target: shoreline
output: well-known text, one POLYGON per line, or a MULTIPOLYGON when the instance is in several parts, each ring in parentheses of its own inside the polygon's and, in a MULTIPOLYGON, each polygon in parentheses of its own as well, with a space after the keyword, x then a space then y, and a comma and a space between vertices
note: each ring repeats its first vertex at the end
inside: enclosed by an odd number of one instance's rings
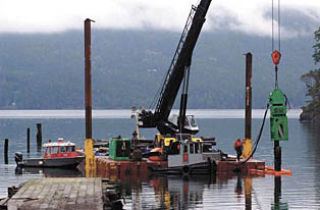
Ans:
MULTIPOLYGON (((85 110, 0 110, 0 119, 85 119, 85 110)), ((188 109, 187 114, 193 115, 198 119, 244 119, 245 115, 245 109, 188 109)), ((128 109, 108 109, 102 110, 92 110, 92 117, 95 119, 131 119, 132 111, 128 109)), ((302 109, 292 109, 288 111, 287 117, 291 119, 299 119, 300 114, 302 113, 302 109)), ((264 109, 252 109, 252 119, 262 119, 265 111, 264 109)), ((171 114, 178 113, 178 109, 174 109, 171 114)), ((269 114, 268 112, 267 118, 269 118, 269 114)))

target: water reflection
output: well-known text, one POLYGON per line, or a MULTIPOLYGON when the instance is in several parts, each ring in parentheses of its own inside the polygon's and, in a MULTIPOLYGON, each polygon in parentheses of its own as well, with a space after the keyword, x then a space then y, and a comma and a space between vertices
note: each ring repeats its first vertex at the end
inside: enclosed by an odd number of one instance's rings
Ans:
POLYGON ((282 202, 281 199, 281 188, 282 190, 281 181, 281 176, 275 176, 274 179, 274 203, 271 205, 271 209, 274 210, 285 210, 289 209, 288 203, 282 202))
MULTIPOLYGON (((315 173, 313 176, 314 177, 313 186, 315 189, 316 198, 320 198, 320 183, 319 174, 318 174, 320 170, 320 160, 319 156, 320 152, 320 125, 319 123, 315 124, 311 123, 301 123, 301 127, 303 131, 306 135, 306 139, 305 140, 307 145, 308 151, 307 149, 308 157, 308 161, 310 161, 310 163, 309 163, 313 169, 315 173)), ((319 206, 318 204, 318 208, 319 210, 319 206)))
POLYGON ((83 175, 83 173, 79 170, 77 168, 73 169, 69 169, 65 168, 66 169, 56 168, 44 168, 28 167, 24 168, 18 167, 15 168, 15 173, 16 175, 31 174, 43 174, 44 177, 82 177, 83 175))
POLYGON ((242 180, 240 174, 237 176, 237 184, 236 182, 235 192, 238 196, 236 197, 240 198, 242 196, 239 196, 243 193, 242 184, 242 180))
POLYGON ((247 175, 244 179, 245 193, 245 209, 247 210, 251 210, 252 208, 252 177, 248 176, 247 175))
POLYGON ((242 176, 239 172, 237 175, 237 180, 235 188, 235 192, 239 201, 240 202, 243 195, 243 191, 242 180, 244 183, 244 187, 245 205, 245 209, 247 210, 251 210, 252 208, 252 178, 251 176, 247 176, 243 177, 242 176))
POLYGON ((244 176, 240 174, 227 175, 225 174, 219 174, 217 175, 206 175, 188 176, 172 175, 168 176, 153 175, 148 177, 142 176, 113 176, 109 177, 119 186, 120 193, 125 197, 127 202, 124 207, 127 209, 194 209, 211 208, 220 209, 220 207, 226 204, 235 207, 241 207, 232 209, 252 209, 252 180, 256 177, 244 176), (222 190, 229 186, 228 182, 235 182, 233 194, 236 199, 236 201, 230 200, 230 197, 223 197, 223 194, 217 196, 208 201, 208 195, 213 195, 222 190))
MULTIPOLYGON (((215 178, 214 176, 199 176, 195 177, 191 176, 154 176, 150 178, 150 187, 154 188, 155 198, 155 203, 143 203, 143 201, 137 197, 133 201, 133 208, 136 209, 142 208, 155 209, 159 208, 162 209, 192 209, 198 206, 203 204, 203 194, 205 188, 210 186, 215 178)), ((142 188, 139 188, 141 193, 142 188)))

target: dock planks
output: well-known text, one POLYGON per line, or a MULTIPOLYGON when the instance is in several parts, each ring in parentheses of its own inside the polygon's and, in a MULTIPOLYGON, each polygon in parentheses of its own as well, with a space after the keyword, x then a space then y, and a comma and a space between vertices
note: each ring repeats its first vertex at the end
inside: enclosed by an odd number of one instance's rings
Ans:
POLYGON ((19 191, 8 201, 8 210, 14 210, 19 209, 23 210, 40 209, 57 209, 72 210, 76 209, 78 210, 82 209, 99 210, 103 210, 102 189, 101 178, 43 178, 41 179, 33 179, 23 184, 19 191))

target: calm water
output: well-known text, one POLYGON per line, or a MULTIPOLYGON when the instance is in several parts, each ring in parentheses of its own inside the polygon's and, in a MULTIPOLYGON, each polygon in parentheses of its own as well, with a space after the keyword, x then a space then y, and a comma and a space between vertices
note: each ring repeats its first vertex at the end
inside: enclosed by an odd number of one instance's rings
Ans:
MULTIPOLYGON (((320 133, 318 127, 306 124, 302 124, 293 116, 289 120, 290 138, 289 142, 281 142, 283 162, 283 168, 290 169, 294 172, 292 176, 284 176, 276 181, 273 176, 257 177, 244 177, 235 175, 225 176, 197 176, 184 179, 179 176, 164 177, 166 176, 138 177, 118 180, 126 201, 125 209, 168 209, 172 208, 183 209, 276 209, 277 205, 291 209, 320 209, 320 182, 319 177, 320 161, 318 157, 320 153, 320 133)), ((0 197, 6 196, 8 186, 15 185, 34 177, 55 176, 82 176, 79 171, 38 171, 24 171, 19 175, 15 175, 15 166, 12 154, 16 151, 26 152, 26 128, 31 127, 31 146, 32 152, 30 156, 37 156, 35 145, 35 139, 36 123, 42 123, 43 131, 43 139, 56 139, 61 136, 83 146, 84 126, 84 119, 80 117, 70 117, 70 112, 65 120, 60 114, 57 118, 52 117, 27 117, 21 116, 14 119, 3 117, 0 112, 0 197), (3 143, 5 138, 9 138, 10 165, 3 165, 3 143)), ((202 117, 198 121, 201 131, 198 135, 207 136, 216 136, 219 148, 228 153, 234 153, 232 146, 234 140, 243 135, 244 120, 237 117, 225 119, 221 116, 213 119, 202 117)), ((125 137, 130 137, 135 127, 134 121, 125 116, 114 119, 103 117, 93 119, 93 134, 96 139, 106 139, 120 134, 125 137)), ((265 161, 267 165, 273 165, 273 144, 269 139, 269 121, 267 121, 264 132, 255 157, 265 161)), ((253 119, 253 137, 256 136, 261 124, 261 119, 253 119)), ((145 137, 153 138, 155 130, 142 130, 145 137)))

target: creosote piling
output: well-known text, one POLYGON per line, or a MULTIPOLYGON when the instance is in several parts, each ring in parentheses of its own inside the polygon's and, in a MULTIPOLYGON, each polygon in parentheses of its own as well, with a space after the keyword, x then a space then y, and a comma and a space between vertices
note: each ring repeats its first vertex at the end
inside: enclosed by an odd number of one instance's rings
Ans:
POLYGON ((41 151, 42 143, 42 127, 41 123, 37 123, 37 137, 36 135, 37 139, 37 151, 39 152, 41 151))
POLYGON ((30 153, 30 128, 27 128, 27 153, 30 153))
POLYGON ((7 139, 5 139, 4 150, 4 156, 5 164, 8 164, 8 154, 9 140, 7 139))

